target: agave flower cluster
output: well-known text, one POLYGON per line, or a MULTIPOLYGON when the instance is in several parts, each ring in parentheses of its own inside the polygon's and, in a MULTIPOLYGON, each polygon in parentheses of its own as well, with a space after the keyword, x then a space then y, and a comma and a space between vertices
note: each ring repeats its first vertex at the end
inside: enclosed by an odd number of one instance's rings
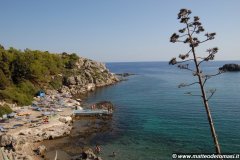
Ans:
MULTIPOLYGON (((170 38, 170 42, 174 43, 178 42, 182 42, 183 43, 188 44, 191 49, 189 52, 182 54, 179 55, 179 57, 181 61, 177 61, 177 59, 176 57, 172 58, 169 62, 169 64, 174 65, 180 62, 185 61, 189 58, 190 58, 190 53, 192 53, 192 51, 202 43, 203 43, 209 40, 213 40, 215 37, 216 33, 207 33, 199 39, 198 37, 200 36, 197 36, 206 30, 203 27, 199 17, 198 16, 194 16, 192 19, 190 16, 191 12, 192 14, 191 10, 185 9, 181 9, 179 13, 178 14, 178 18, 180 21, 180 23, 184 24, 185 27, 181 29, 178 30, 179 33, 173 33, 171 37, 170 38), (206 37, 202 40, 199 40, 203 37, 206 37)), ((210 54, 205 57, 197 57, 201 60, 208 61, 213 60, 218 50, 215 46, 214 48, 209 49, 206 51, 210 54)))
POLYGON ((206 57, 205 57, 204 61, 205 59, 205 61, 214 60, 215 55, 218 51, 218 48, 216 47, 208 49, 207 49, 206 53, 207 52, 210 54, 206 57))

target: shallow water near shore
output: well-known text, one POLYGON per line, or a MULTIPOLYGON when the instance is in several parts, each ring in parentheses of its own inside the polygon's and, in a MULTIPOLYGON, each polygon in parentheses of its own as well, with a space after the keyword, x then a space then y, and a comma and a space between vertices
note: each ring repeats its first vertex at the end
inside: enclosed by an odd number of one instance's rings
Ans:
MULTIPOLYGON (((74 128, 70 137, 66 137, 55 141, 55 148, 61 148, 69 153, 77 154, 79 148, 84 145, 89 145, 93 147, 98 143, 102 149, 101 157, 106 160, 110 159, 121 160, 125 159, 132 160, 150 160, 171 159, 172 153, 214 153, 214 147, 205 111, 200 98, 185 95, 184 93, 190 91, 194 93, 199 94, 198 86, 193 86, 189 88, 178 89, 178 84, 184 82, 192 82, 194 81, 191 73, 168 65, 167 62, 148 62, 142 63, 138 63, 108 63, 107 65, 111 72, 118 73, 128 72, 137 74, 132 76, 128 77, 129 81, 124 81, 118 84, 99 89, 89 95, 85 102, 89 104, 104 100, 112 101, 117 107, 111 120, 101 125, 100 130, 96 129, 94 133, 90 133, 88 137, 84 140, 79 138, 79 132, 84 125, 84 122, 76 121, 74 124, 74 128), (114 158, 110 156, 113 151, 117 154, 114 158), (65 147, 61 147, 64 141, 65 147)), ((216 129, 221 147, 223 153, 239 153, 240 149, 240 105, 239 95, 240 87, 239 81, 240 77, 240 71, 233 73, 225 73, 209 80, 207 88, 216 88, 217 92, 211 100, 210 105, 216 129)), ((204 66, 203 70, 213 73, 224 64, 230 62, 214 62, 204 66)))

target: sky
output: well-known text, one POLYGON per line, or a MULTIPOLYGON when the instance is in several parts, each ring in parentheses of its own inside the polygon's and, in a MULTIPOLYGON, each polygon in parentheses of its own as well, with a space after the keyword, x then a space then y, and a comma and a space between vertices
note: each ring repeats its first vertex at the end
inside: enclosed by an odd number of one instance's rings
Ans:
POLYGON ((0 42, 5 48, 12 47, 22 50, 26 48, 53 52, 58 53, 66 52, 69 53, 76 53, 81 56, 104 62, 122 62, 145 61, 167 61, 173 57, 188 51, 187 47, 183 44, 174 44, 169 42, 169 37, 183 27, 177 19, 177 14, 181 8, 187 8, 192 10, 192 16, 199 16, 204 27, 207 32, 217 32, 216 39, 202 45, 196 52, 200 55, 205 55, 208 48, 217 46, 220 50, 215 60, 240 60, 240 46, 239 42, 240 32, 240 22, 239 18, 240 14, 240 0, 139 0, 50 0, 43 0, 39 1, 35 0, 1 0, 0 5, 0 42))

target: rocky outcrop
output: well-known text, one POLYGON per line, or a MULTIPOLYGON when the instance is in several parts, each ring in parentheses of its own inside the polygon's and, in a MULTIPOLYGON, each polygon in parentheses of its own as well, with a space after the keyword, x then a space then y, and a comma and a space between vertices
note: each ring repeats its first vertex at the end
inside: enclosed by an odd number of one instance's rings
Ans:
POLYGON ((76 67, 74 68, 72 73, 69 76, 65 75, 63 79, 63 82, 64 86, 59 90, 62 92, 69 92, 72 94, 81 94, 86 93, 86 92, 95 90, 96 87, 100 87, 110 85, 115 83, 119 81, 118 79, 113 73, 109 72, 109 71, 103 63, 98 62, 88 59, 80 57, 76 63, 76 67))
POLYGON ((68 123, 72 122, 72 117, 68 116, 64 117, 60 117, 59 120, 59 121, 64 123, 68 123))
POLYGON ((43 156, 44 156, 47 149, 46 148, 44 145, 40 145, 37 149, 36 151, 38 155, 43 156))
POLYGON ((114 105, 109 101, 102 101, 95 104, 95 106, 96 109, 101 109, 110 110, 108 109, 113 110, 114 110, 114 105))
POLYGON ((2 135, 0 138, 0 146, 2 147, 7 146, 11 146, 15 145, 17 141, 16 138, 10 135, 2 135))
POLYGON ((72 157, 72 160, 80 160, 84 159, 89 160, 97 160, 95 159, 100 160, 102 160, 102 158, 94 154, 94 151, 90 148, 84 148, 83 150, 82 148, 82 153, 79 155, 72 157))
MULTIPOLYGON (((72 128, 72 127, 66 124, 66 122, 71 121, 70 117, 64 117, 65 123, 59 122, 61 121, 55 121, 57 122, 51 124, 47 124, 34 128, 25 128, 16 132, 12 133, 8 133, 0 136, 0 147, 3 147, 9 151, 14 151, 14 154, 18 155, 23 157, 22 159, 27 156, 28 150, 32 150, 30 146, 34 144, 34 142, 39 142, 48 139, 53 139, 64 136, 69 135, 72 128)), ((43 147, 45 146, 40 146, 37 150, 38 155, 43 155, 47 149, 43 147)))
POLYGON ((21 153, 13 152, 12 150, 8 150, 3 147, 1 149, 0 147, 1 152, 0 155, 0 159, 2 160, 6 160, 4 159, 9 160, 34 160, 31 156, 21 153))
POLYGON ((240 71, 240 65, 238 64, 227 64, 223 65, 223 67, 220 67, 219 70, 226 72, 227 71, 232 72, 236 71, 240 71))

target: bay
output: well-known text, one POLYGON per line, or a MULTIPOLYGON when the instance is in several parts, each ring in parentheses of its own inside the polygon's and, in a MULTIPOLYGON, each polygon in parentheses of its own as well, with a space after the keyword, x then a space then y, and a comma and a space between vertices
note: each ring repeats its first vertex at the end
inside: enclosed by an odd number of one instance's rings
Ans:
MULTIPOLYGON (((87 103, 92 103, 103 100, 111 100, 116 106, 116 111, 114 115, 112 124, 113 130, 102 135, 95 139, 93 143, 100 143, 104 151, 101 156, 106 159, 110 159, 109 156, 113 151, 117 153, 116 159, 127 159, 131 160, 152 159, 171 159, 172 153, 214 153, 214 147, 207 119, 205 109, 200 98, 189 96, 183 93, 191 91, 194 94, 200 94, 199 86, 193 86, 179 89, 177 85, 183 82, 188 83, 195 82, 191 72, 185 71, 172 66, 169 66, 167 62, 137 62, 133 63, 107 63, 107 67, 114 73, 121 73, 125 72, 137 74, 129 77, 127 81, 122 82, 116 85, 97 90, 88 97, 87 103)), ((207 84, 206 89, 216 88, 217 92, 210 101, 210 106, 219 140, 223 153, 238 153, 240 150, 240 98, 239 100, 240 92, 240 73, 236 72, 232 73, 228 72, 212 78, 207 84)), ((213 74, 224 64, 233 62, 226 62, 220 61, 218 62, 208 63, 203 66, 203 70, 208 73, 213 74)))

